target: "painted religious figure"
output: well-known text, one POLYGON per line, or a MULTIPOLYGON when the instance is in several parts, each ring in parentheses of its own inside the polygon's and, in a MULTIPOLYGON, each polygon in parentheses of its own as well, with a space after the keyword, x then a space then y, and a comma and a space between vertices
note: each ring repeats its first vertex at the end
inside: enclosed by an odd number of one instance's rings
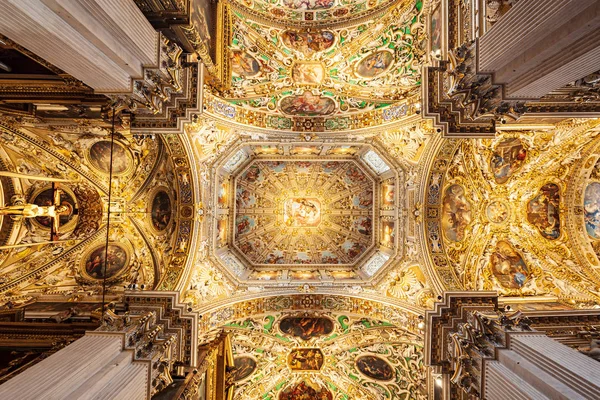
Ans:
POLYGON ((245 215, 236 218, 236 231, 237 235, 243 235, 249 233, 255 227, 256 223, 255 219, 245 215))
POLYGON ((227 245, 228 236, 227 233, 227 219, 220 219, 218 220, 217 221, 217 246, 219 247, 223 247, 227 245))
MULTIPOLYGON (((63 226, 76 217, 76 206, 75 201, 71 195, 63 190, 57 189, 53 195, 53 189, 45 189, 33 199, 32 203, 44 207, 61 205, 61 211, 56 210, 58 215, 58 220, 59 226, 63 226)), ((49 216, 39 216, 34 220, 44 227, 49 229, 53 226, 55 219, 49 216)))
POLYGON ((49 227, 55 232, 58 232, 61 214, 67 215, 73 211, 69 204, 62 204, 60 194, 62 192, 58 189, 54 191, 54 198, 49 205, 41 205, 26 203, 19 203, 7 206, 0 207, 0 215, 4 215, 28 218, 42 218, 42 222, 48 220, 49 227))
POLYGON ((381 244, 389 248, 394 248, 395 238, 395 222, 391 220, 381 220, 381 244))
POLYGON ((364 78, 374 78, 386 72, 392 66, 394 59, 394 54, 388 51, 382 50, 381 51, 377 51, 371 54, 358 63, 356 67, 356 74, 364 78))
POLYGON ((490 256, 490 260, 493 274, 498 280, 502 286, 511 289, 519 289, 525 284, 529 276, 529 270, 522 257, 509 242, 502 240, 498 242, 494 251, 490 256))
POLYGON ((292 77, 296 84, 316 85, 321 84, 325 76, 325 70, 320 62, 296 62, 292 69, 292 77))
POLYGON ((121 270, 125 268, 128 262, 128 256, 126 250, 117 244, 109 244, 107 249, 105 252, 105 246, 100 246, 91 253, 85 261, 85 270, 86 274, 93 278, 98 279, 109 278, 118 274, 121 270))
POLYGON ((285 114, 303 116, 321 116, 330 114, 334 112, 336 107, 335 101, 332 98, 315 95, 309 91, 305 91, 302 95, 296 95, 284 97, 280 102, 280 108, 285 114))
POLYGON ((390 183, 385 183, 383 184, 382 185, 382 205, 385 206, 389 207, 394 206, 395 194, 395 185, 390 183))
POLYGON ((322 317, 285 317, 280 321, 279 326, 280 330, 285 333, 293 336, 302 338, 304 340, 309 340, 314 337, 324 336, 332 333, 334 328, 332 320, 322 317))
POLYGON ((359 357, 356 361, 356 366, 359 371, 363 374, 373 379, 381 381, 388 381, 394 378, 394 371, 392 367, 384 360, 375 356, 367 355, 359 357))
POLYGON ((334 0, 283 0, 283 3, 286 7, 297 10, 311 10, 326 9, 330 8, 335 4, 334 0))
POLYGON ((497 146, 491 158, 490 163, 493 174, 495 179, 498 184, 503 184, 522 167, 526 160, 527 152, 521 141, 517 138, 512 138, 501 141, 497 146))
POLYGON ((536 227, 542 236, 548 239, 557 239, 560 235, 560 214, 559 209, 560 197, 558 184, 550 183, 541 187, 536 197, 529 201, 527 208, 527 220, 536 227))
POLYGON ((257 365, 255 360, 251 357, 247 356, 243 356, 234 358, 234 364, 233 381, 240 381, 246 378, 252 374, 255 370, 257 365))
POLYGON ((333 33, 329 31, 303 32, 291 31, 286 31, 281 34, 282 43, 289 48, 303 53, 305 56, 309 57, 316 53, 330 49, 333 45, 335 41, 335 37, 333 33))
POLYGON ((296 385, 288 388, 281 392, 279 396, 279 400, 333 400, 333 395, 327 388, 319 386, 310 382, 302 381, 296 385))
POLYGON ((596 182, 591 182, 586 188, 584 198, 584 215, 586 231, 589 236, 594 239, 600 239, 600 183, 596 182))
POLYGON ((319 200, 315 198, 289 198, 284 205, 284 221, 287 226, 298 227, 315 227, 319 225, 321 221, 321 204, 319 200))
POLYGON ((372 208, 373 200, 373 192, 370 190, 368 190, 353 196, 353 205, 359 208, 363 209, 367 209, 372 208))
POLYGON ((354 229, 359 233, 363 235, 370 236, 372 232, 372 221, 370 217, 358 217, 354 222, 354 229))
POLYGON ((238 50, 233 50, 231 53, 231 67, 233 73, 243 77, 251 77, 257 75, 260 71, 260 64, 256 58, 246 52, 238 50))
POLYGON ((441 218, 442 230, 446 239, 455 242, 459 242, 463 240, 465 236, 465 231, 471 220, 471 207, 465 196, 465 192, 462 186, 457 184, 453 184, 446 189, 444 195, 442 205, 442 214, 441 218))
POLYGON ((168 194, 164 191, 159 191, 154 198, 152 202, 151 217, 152 224, 154 228, 158 231, 162 231, 167 228, 171 219, 173 209, 172 211, 171 201, 168 194))
POLYGON ((301 348, 299 349, 293 349, 288 356, 288 365, 292 371, 303 371, 320 370, 323 364, 324 359, 321 350, 317 348, 301 348))
MULTIPOLYGON (((89 151, 89 155, 90 161, 93 167, 106 174, 110 173, 111 157, 111 141, 105 140, 101 140, 92 145, 89 151)), ((114 142, 112 162, 112 170, 113 174, 123 174, 130 168, 132 161, 126 149, 118 142, 114 142)))

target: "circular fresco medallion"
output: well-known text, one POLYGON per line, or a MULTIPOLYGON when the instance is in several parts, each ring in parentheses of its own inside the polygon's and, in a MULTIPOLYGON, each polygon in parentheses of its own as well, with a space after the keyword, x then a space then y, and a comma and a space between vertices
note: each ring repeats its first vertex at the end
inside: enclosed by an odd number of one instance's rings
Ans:
POLYGON ((155 195, 152 201, 151 216, 151 220, 153 228, 157 231, 163 231, 168 227, 170 222, 172 218, 172 212, 173 212, 171 200, 168 194, 165 190, 159 190, 155 195))
POLYGON ((600 239, 600 183, 596 182, 592 182, 586 187, 584 195, 584 211, 585 229, 590 238, 597 240, 600 239))
POLYGON ((234 359, 234 365, 235 369, 233 375, 233 381, 240 381, 246 378, 252 374, 255 370, 257 365, 255 360, 251 357, 247 356, 242 356, 234 359))
POLYGON ((495 201, 490 202, 486 208, 486 215, 489 221, 496 224, 500 224, 506 221, 510 214, 510 209, 506 203, 498 200, 493 200, 495 201))
POLYGON ((385 50, 376 51, 357 63, 355 73, 364 78, 374 78, 388 71, 394 62, 394 54, 385 50))
MULTIPOLYGON (((75 196, 69 191, 63 188, 59 188, 60 194, 60 205, 64 210, 59 213, 59 227, 66 228, 73 227, 77 221, 75 196)), ((34 195, 31 202, 39 206, 52 206, 54 203, 53 188, 46 188, 34 195)), ((53 218, 47 217, 37 217, 32 220, 41 228, 50 230, 53 223, 53 218)))
MULTIPOLYGON (((111 158, 111 141, 107 140, 101 140, 91 145, 88 155, 90 163, 94 168, 105 174, 110 174, 111 158)), ((131 156, 126 148, 119 142, 115 141, 113 149, 113 158, 112 162, 113 168, 112 172, 116 175, 122 175, 129 171, 133 165, 131 156)))
POLYGON ((373 379, 381 381, 386 381, 390 380, 394 378, 394 371, 392 367, 385 361, 379 357, 367 355, 360 357, 356 360, 356 366, 359 371, 366 376, 373 379))
POLYGON ((83 260, 83 270, 86 275, 94 279, 98 279, 111 278, 117 275, 126 268, 129 263, 129 252, 121 245, 117 243, 109 243, 108 248, 105 252, 105 245, 100 245, 88 254, 83 260))

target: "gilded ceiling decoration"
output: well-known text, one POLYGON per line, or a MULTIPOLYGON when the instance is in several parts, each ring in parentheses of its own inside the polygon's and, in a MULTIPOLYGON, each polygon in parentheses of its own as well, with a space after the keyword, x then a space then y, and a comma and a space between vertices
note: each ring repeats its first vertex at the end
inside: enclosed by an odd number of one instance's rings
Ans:
POLYGON ((535 295, 554 296, 560 300, 585 304, 599 300, 600 278, 594 268, 598 265, 594 219, 598 201, 595 195, 597 173, 595 167, 598 129, 596 121, 567 121, 554 127, 539 131, 503 131, 494 140, 446 140, 439 149, 428 180, 425 228, 434 269, 447 287, 471 290, 496 290, 504 296, 520 296, 535 295))
POLYGON ((425 368, 422 361, 422 344, 419 338, 388 322, 345 313, 309 313, 297 314, 273 313, 230 322, 223 327, 232 334, 232 341, 237 368, 235 396, 241 398, 260 398, 278 400, 303 398, 338 399, 426 399, 425 393, 421 392, 425 377, 425 368))
POLYGON ((1 125, 0 154, 3 170, 16 176, 1 178, 3 204, 33 204, 43 208, 53 204, 52 183, 44 179, 59 179, 59 203, 62 208, 58 221, 58 238, 50 242, 51 217, 0 216, 2 227, 1 245, 6 247, 0 251, 0 288, 4 301, 18 302, 28 301, 40 293, 61 295, 76 298, 84 293, 91 295, 100 293, 105 278, 110 292, 122 290, 124 284, 136 283, 151 288, 160 285, 173 288, 179 278, 180 267, 187 258, 186 250, 190 240, 192 211, 184 209, 184 203, 192 203, 192 194, 183 180, 188 162, 184 157, 174 163, 169 155, 183 151, 176 136, 163 140, 142 139, 118 132, 115 138, 111 204, 108 204, 108 176, 110 168, 110 134, 103 126, 65 124, 60 126, 48 126, 37 122, 22 124, 8 123, 1 125), (109 206, 112 213, 106 255, 105 250, 107 222, 106 216, 109 206))
POLYGON ((374 243, 374 217, 373 213, 375 190, 373 179, 353 161, 261 161, 250 164, 235 180, 235 225, 233 233, 235 246, 253 265, 296 264, 319 265, 353 265, 374 243))
MULTIPOLYGON (((327 28, 305 27, 301 24, 295 25, 291 17, 285 26, 277 24, 281 16, 271 16, 267 19, 260 13, 262 1, 255 1, 250 4, 231 3, 231 43, 223 52, 223 65, 230 65, 231 79, 229 90, 224 91, 216 90, 205 97, 206 112, 218 117, 257 127, 297 131, 335 131, 355 129, 394 122, 416 111, 421 81, 421 67, 425 60, 426 46, 425 20, 422 1, 397 1, 390 10, 378 12, 377 18, 368 18, 363 21, 341 25, 328 24, 327 28)), ((297 13, 287 6, 280 8, 275 4, 268 4, 268 13, 291 12, 297 16, 322 15, 319 19, 309 21, 326 21, 331 12, 352 16, 373 11, 384 5, 378 1, 338 3, 329 1, 331 6, 316 12, 304 8, 310 2, 291 0, 290 6, 296 1, 303 11, 297 13)), ((344 20, 343 15, 335 17, 336 22, 344 20)))
POLYGON ((189 294, 195 299, 214 297, 227 292, 229 287, 241 284, 264 286, 310 281, 315 283, 328 282, 347 285, 358 281, 371 279, 402 255, 402 225, 398 223, 398 205, 403 199, 400 182, 403 176, 402 169, 383 158, 380 147, 358 143, 310 142, 283 143, 252 140, 246 136, 225 133, 215 125, 212 134, 206 131, 191 134, 191 142, 198 144, 198 153, 211 168, 204 170, 203 202, 207 218, 203 220, 207 240, 197 261, 204 267, 191 278, 191 286, 202 289, 189 294), (221 140, 220 146, 206 137, 221 140))

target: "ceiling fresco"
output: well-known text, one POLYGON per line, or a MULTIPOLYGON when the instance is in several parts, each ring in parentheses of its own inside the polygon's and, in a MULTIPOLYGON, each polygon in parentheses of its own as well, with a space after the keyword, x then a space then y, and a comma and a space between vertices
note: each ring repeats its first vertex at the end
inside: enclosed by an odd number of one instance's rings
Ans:
POLYGON ((235 359, 238 365, 235 396, 241 398, 260 398, 278 400, 303 398, 328 399, 426 399, 421 390, 425 377, 425 369, 422 359, 422 343, 418 337, 403 330, 388 322, 348 314, 328 313, 323 315, 315 314, 302 314, 290 315, 275 313, 230 322, 223 327, 231 333, 235 359))
MULTIPOLYGON (((337 27, 331 24, 326 28, 310 28, 292 24, 278 25, 281 16, 274 16, 269 19, 259 17, 249 7, 260 7, 261 2, 255 1, 249 6, 232 3, 231 22, 231 44, 224 49, 222 63, 231 74, 229 86, 226 90, 213 90, 205 96, 205 111, 210 114, 247 125, 293 131, 335 131, 355 129, 395 122, 417 111, 421 80, 421 67, 425 61, 426 41, 424 7, 421 1, 400 1, 392 8, 379 14, 377 18, 337 27)), ((322 13, 346 12, 350 15, 356 15, 349 7, 367 12, 371 9, 377 9, 379 1, 335 3, 322 13)), ((281 9, 270 3, 267 10, 274 13, 281 9)), ((298 15, 315 14, 305 10, 298 15)), ((340 15, 335 21, 344 20, 340 15)))
POLYGON ((352 265, 373 245, 374 217, 373 213, 375 190, 373 179, 353 161, 261 161, 250 164, 235 180, 235 212, 234 243, 238 250, 254 265, 292 264, 323 265, 352 265))
POLYGON ((428 184, 427 211, 427 237, 434 267, 447 287, 471 290, 496 290, 505 296, 552 295, 564 301, 586 303, 599 301, 600 277, 595 269, 599 266, 595 230, 595 215, 598 204, 596 196, 598 131, 597 121, 567 121, 544 130, 504 131, 491 140, 451 140, 444 142, 438 151, 428 184))
POLYGON ((59 127, 39 123, 23 124, 3 123, 0 127, 0 157, 2 169, 15 177, 4 176, 0 179, 4 207, 22 204, 32 204, 45 208, 56 202, 49 179, 58 179, 58 203, 62 208, 58 221, 58 236, 50 242, 51 218, 43 216, 28 218, 16 215, 1 215, 0 288, 4 302, 20 303, 30 301, 41 294, 65 296, 69 298, 100 293, 105 278, 110 292, 123 290, 123 284, 135 283, 147 287, 173 287, 180 277, 175 265, 181 265, 188 258, 185 252, 190 240, 188 222, 179 216, 182 202, 192 203, 191 193, 179 192, 179 174, 188 161, 176 166, 169 154, 181 150, 163 140, 140 139, 121 133, 116 134, 110 209, 112 213, 108 235, 107 222, 110 158, 110 136, 104 127, 66 124, 59 127), (105 254, 105 242, 110 243, 105 254), (188 234, 180 234, 182 227, 188 234))

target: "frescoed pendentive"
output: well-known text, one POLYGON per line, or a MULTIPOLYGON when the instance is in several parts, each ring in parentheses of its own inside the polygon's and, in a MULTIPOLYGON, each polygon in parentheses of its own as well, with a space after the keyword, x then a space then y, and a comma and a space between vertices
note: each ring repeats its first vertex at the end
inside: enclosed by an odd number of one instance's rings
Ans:
POLYGON ((312 338, 327 335, 333 332, 334 326, 332 320, 324 317, 285 317, 280 321, 279 326, 280 330, 285 333, 293 336, 302 338, 304 340, 308 340, 312 338))
POLYGON ((584 198, 584 215, 586 231, 589 236, 594 239, 600 239, 600 183, 596 182, 591 182, 586 188, 584 198))
MULTIPOLYGON (((59 226, 63 226, 74 220, 76 217, 76 204, 75 200, 71 194, 61 189, 56 189, 60 191, 60 205, 66 207, 65 211, 59 213, 59 226)), ((38 194, 32 199, 32 203, 41 206, 53 206, 55 200, 53 195, 54 193, 52 189, 48 188, 38 194)), ((53 222, 53 218, 47 217, 36 217, 35 221, 44 228, 51 229, 53 222)))
POLYGON ((541 235, 548 239, 557 239, 560 235, 560 213, 559 209, 560 197, 558 184, 549 183, 541 187, 536 196, 528 203, 527 210, 527 220, 538 229, 541 235))
POLYGON ((331 392, 326 388, 312 383, 303 381, 294 386, 288 388, 281 392, 279 396, 279 400, 333 400, 333 396, 331 392))
POLYGON ((233 381, 240 381, 246 378, 252 374, 255 370, 257 365, 255 360, 251 357, 247 356, 243 356, 234 358, 234 364, 233 381))
POLYGON ((173 210, 170 198, 166 191, 160 190, 154 197, 152 201, 151 216, 152 227, 158 231, 162 231, 167 228, 171 219, 173 210))
POLYGON ((375 356, 367 355, 359 357, 356 361, 356 366, 359 371, 363 374, 370 378, 381 381, 388 381, 394 378, 394 371, 392 367, 384 360, 375 356))
POLYGON ((319 96, 314 94, 309 91, 305 91, 302 95, 295 95, 284 97, 280 102, 280 108, 283 113, 291 115, 304 116, 321 116, 328 115, 334 112, 336 107, 336 104, 334 100, 328 97, 319 96))
POLYGON ((374 78, 386 72, 392 65, 394 61, 394 54, 388 51, 382 50, 381 51, 377 51, 371 54, 358 63, 356 67, 356 74, 364 78, 374 78))
POLYGON ((527 152, 520 139, 516 138, 502 140, 497 146, 490 160, 490 164, 495 180, 499 185, 507 182, 509 178, 513 175, 522 167, 526 160, 527 152))
POLYGON ((256 58, 246 52, 238 50, 233 50, 231 53, 231 68, 233 73, 239 76, 246 77, 251 77, 257 75, 260 71, 260 64, 256 58))
MULTIPOLYGON (((110 173, 111 161, 111 141, 107 140, 102 140, 93 144, 90 148, 88 155, 92 166, 101 172, 108 174, 110 173)), ((122 174, 128 171, 132 165, 132 160, 130 155, 124 146, 120 143, 115 141, 113 149, 112 166, 112 173, 116 175, 122 174)))
POLYGON ((284 31, 281 35, 281 39, 284 45, 289 48, 300 52, 309 57, 316 53, 330 49, 335 44, 335 35, 329 31, 306 32, 288 31, 284 31))
POLYGON ((115 243, 108 245, 108 249, 106 251, 104 245, 99 246, 89 254, 89 255, 84 261, 84 270, 86 275, 95 279, 101 279, 114 277, 128 265, 129 259, 128 252, 120 245, 115 243))
POLYGON ((317 371, 321 369, 324 360, 324 356, 319 348, 301 348, 297 349, 292 349, 287 358, 288 365, 292 371, 317 371))
POLYGON ((457 184, 453 184, 445 190, 442 205, 442 210, 441 223, 443 233, 446 239, 455 242, 459 242, 463 240, 465 236, 465 230, 470 223, 472 218, 471 213, 471 207, 465 196, 465 192, 463 187, 457 184))
POLYGON ((529 277, 529 270, 522 257, 509 242, 502 240, 497 243, 496 247, 490 257, 491 268, 494 275, 503 287, 511 289, 518 289, 523 287, 529 277))

